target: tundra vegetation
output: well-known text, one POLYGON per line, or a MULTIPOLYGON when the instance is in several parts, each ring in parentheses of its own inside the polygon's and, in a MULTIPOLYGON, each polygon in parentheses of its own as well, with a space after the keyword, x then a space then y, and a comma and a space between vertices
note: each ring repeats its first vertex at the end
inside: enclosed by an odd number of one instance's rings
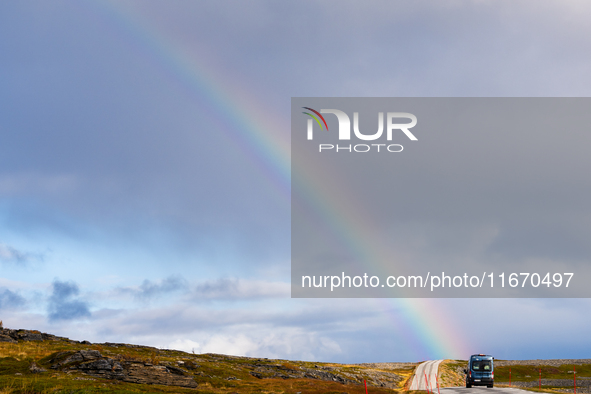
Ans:
MULTIPOLYGON (((59 393, 203 393, 229 394, 242 393, 288 393, 313 394, 317 393, 354 394, 365 394, 364 380, 371 394, 405 391, 418 363, 384 363, 344 364, 243 357, 218 354, 196 354, 145 346, 117 343, 91 343, 87 341, 76 341, 32 330, 18 330, 3 328, 0 320, 0 394, 59 393)), ((576 367, 577 392, 588 392, 591 381, 591 360, 533 360, 511 361, 495 360, 495 385, 508 384, 510 367, 512 385, 538 392, 540 368, 542 372, 542 391, 559 393, 572 392, 573 371, 576 367)), ((462 386, 464 382, 463 370, 468 362, 464 360, 446 360, 440 364, 438 379, 440 387, 462 386)))
POLYGON ((413 363, 343 364, 242 357, 217 354, 196 354, 144 346, 115 343, 94 344, 86 341, 78 341, 30 330, 13 330, 5 328, 0 330, 0 394, 51 393, 136 393, 140 392, 155 393, 302 393, 365 393, 364 379, 371 393, 383 393, 401 390, 417 364, 413 363))

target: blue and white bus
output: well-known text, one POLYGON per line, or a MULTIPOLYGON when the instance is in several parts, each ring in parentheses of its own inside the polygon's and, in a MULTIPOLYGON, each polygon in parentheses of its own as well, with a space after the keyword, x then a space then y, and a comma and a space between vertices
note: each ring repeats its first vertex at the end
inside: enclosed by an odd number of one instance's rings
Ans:
POLYGON ((483 354, 475 354, 470 357, 468 367, 465 371, 466 375, 466 388, 470 388, 473 386, 486 386, 492 389, 494 382, 494 367, 493 362, 494 358, 492 356, 483 354))

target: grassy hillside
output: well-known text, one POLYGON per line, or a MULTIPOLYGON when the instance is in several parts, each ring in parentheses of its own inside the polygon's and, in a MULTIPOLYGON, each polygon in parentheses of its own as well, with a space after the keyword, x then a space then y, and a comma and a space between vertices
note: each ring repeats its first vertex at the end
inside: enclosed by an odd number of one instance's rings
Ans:
POLYGON ((463 386, 465 383, 465 376, 462 370, 466 367, 467 361, 457 360, 445 360, 440 364, 438 374, 440 387, 454 387, 463 386))
MULTIPOLYGON (((80 342, 36 331, 3 329, 0 325, 0 394, 51 393, 190 393, 196 392, 225 394, 242 393, 278 393, 311 394, 316 393, 365 394, 364 379, 367 383, 369 393, 389 393, 403 391, 412 376, 417 363, 341 364, 242 357, 216 354, 194 354, 172 350, 164 350, 146 346, 112 343, 93 344, 86 341, 80 342)), ((509 382, 509 368, 513 385, 535 390, 541 368, 543 390, 558 392, 572 392, 573 367, 576 363, 578 386, 581 392, 589 392, 591 381, 591 360, 540 360, 508 361, 498 360, 495 365, 495 383, 509 382)), ((463 370, 468 361, 446 359, 440 366, 438 378, 440 387, 462 386, 464 382, 463 370)))
POLYGON ((509 381, 509 372, 511 369, 511 381, 538 381, 540 371, 541 369, 542 379, 573 379, 573 366, 576 370, 577 378, 591 378, 591 364, 579 364, 575 366, 574 364, 564 364, 555 366, 543 365, 516 365, 495 367, 495 379, 499 381, 509 381))
POLYGON ((381 364, 351 365, 241 357, 213 354, 193 354, 172 350, 165 350, 144 346, 111 343, 97 344, 74 341, 35 331, 2 329, 0 333, 0 394, 41 393, 96 393, 100 392, 131 393, 145 392, 164 393, 191 393, 196 391, 208 393, 360 393, 365 393, 363 381, 367 381, 369 393, 390 393, 403 387, 416 364, 381 364))

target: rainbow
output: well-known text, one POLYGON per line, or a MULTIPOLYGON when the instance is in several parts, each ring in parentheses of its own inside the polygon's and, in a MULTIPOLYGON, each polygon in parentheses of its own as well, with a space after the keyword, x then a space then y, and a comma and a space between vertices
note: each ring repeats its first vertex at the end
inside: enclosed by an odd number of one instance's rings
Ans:
MULTIPOLYGON (((316 213, 326 223, 349 244, 353 246, 356 253, 367 266, 375 268, 374 262, 382 260, 386 254, 367 234, 371 234, 370 225, 358 209, 352 209, 353 203, 340 196, 335 189, 322 184, 316 174, 317 168, 312 164, 297 176, 298 181, 292 185, 290 135, 285 126, 286 121, 269 113, 268 108, 237 80, 233 80, 208 61, 208 56, 202 56, 176 43, 162 31, 142 20, 141 15, 126 2, 86 2, 102 22, 111 26, 113 31, 161 68, 171 78, 183 87, 185 92, 212 112, 219 128, 230 137, 276 186, 279 194, 284 196, 286 202, 290 201, 292 188, 316 213)), ((441 358, 462 358, 471 353, 471 346, 461 336, 461 331, 446 314, 445 304, 438 299, 374 299, 391 323, 393 334, 405 341, 417 360, 441 358)), ((303 107, 320 117, 328 130, 326 122, 320 113, 308 107, 303 107)), ((316 120, 321 127, 320 120, 311 114, 303 112, 316 120)))

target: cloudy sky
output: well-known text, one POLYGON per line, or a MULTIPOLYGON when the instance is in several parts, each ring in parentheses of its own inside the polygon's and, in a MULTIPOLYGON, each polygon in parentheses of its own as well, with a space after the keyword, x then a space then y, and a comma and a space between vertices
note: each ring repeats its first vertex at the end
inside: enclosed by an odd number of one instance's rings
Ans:
MULTIPOLYGON (((36 329, 81 340, 127 342, 199 352, 342 362, 411 361, 445 357, 462 358, 481 351, 506 359, 588 357, 591 350, 589 299, 290 299, 290 99, 299 96, 503 97, 586 96, 591 95, 589 3, 577 0, 563 1, 348 1, 90 1, 3 1, 0 12, 0 317, 6 327, 36 329)), ((577 249, 577 259, 589 261, 589 249, 577 249)), ((545 246, 550 259, 565 253, 545 246)), ((583 200, 588 187, 572 189, 583 200)), ((585 240, 586 225, 577 236, 585 240)), ((450 231, 466 231, 452 225, 450 231)))

